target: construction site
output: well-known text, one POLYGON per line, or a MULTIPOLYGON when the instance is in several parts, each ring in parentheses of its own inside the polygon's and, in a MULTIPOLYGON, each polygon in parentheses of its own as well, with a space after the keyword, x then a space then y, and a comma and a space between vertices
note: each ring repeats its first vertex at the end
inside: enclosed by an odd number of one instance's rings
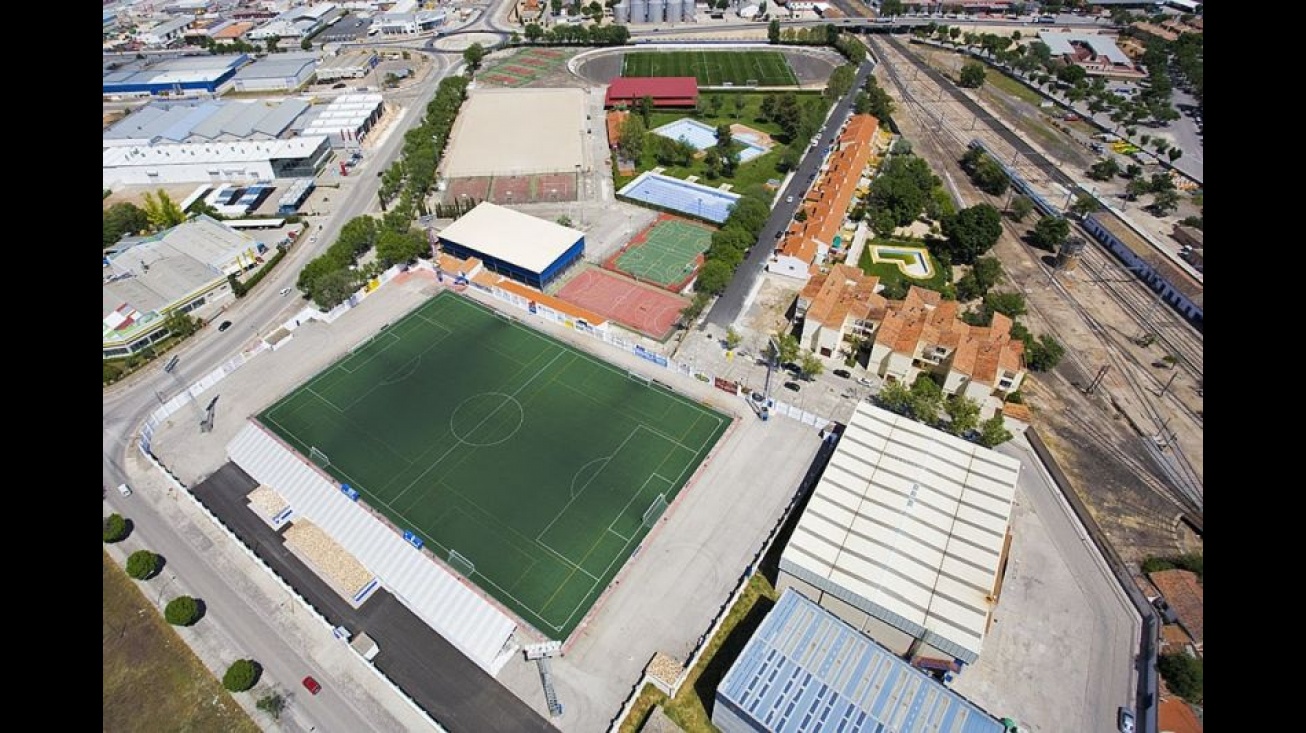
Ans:
MULTIPOLYGON (((1149 556, 1200 551, 1203 502, 1202 404, 1203 338, 1200 328, 1166 304, 1157 293, 1072 219, 1069 246, 1055 256, 1026 243, 1026 234, 1046 212, 1041 207, 1020 223, 1003 217, 1004 234, 991 252, 1002 260, 1008 287, 1024 294, 1032 332, 1050 334, 1066 347, 1065 357, 1051 373, 1029 381, 1023 391, 1041 436, 1074 485, 1075 491, 1124 561, 1133 564, 1149 556)), ((989 195, 972 185, 958 163, 974 140, 1020 178, 1053 210, 1064 210, 1079 191, 1109 202, 1123 190, 1124 183, 1080 180, 1095 158, 1072 136, 1038 122, 1038 108, 1012 96, 995 105, 996 92, 961 89, 947 77, 947 60, 932 67, 921 58, 934 51, 895 37, 871 36, 868 45, 881 62, 874 72, 896 103, 894 119, 919 156, 931 163, 960 208, 986 202, 1003 211, 1011 197, 989 195)), ((1150 215, 1133 206, 1126 215, 1135 226, 1156 232, 1164 223, 1138 221, 1150 215)), ((1200 274, 1194 284, 1200 303, 1200 274)))

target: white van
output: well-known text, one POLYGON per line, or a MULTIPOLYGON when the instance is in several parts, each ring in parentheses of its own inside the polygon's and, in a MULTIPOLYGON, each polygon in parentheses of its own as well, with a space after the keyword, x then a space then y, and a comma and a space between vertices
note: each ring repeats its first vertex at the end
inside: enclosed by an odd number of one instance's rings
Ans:
POLYGON ((117 489, 122 496, 127 497, 132 496, 132 490, 128 484, 124 483, 118 485, 117 489))

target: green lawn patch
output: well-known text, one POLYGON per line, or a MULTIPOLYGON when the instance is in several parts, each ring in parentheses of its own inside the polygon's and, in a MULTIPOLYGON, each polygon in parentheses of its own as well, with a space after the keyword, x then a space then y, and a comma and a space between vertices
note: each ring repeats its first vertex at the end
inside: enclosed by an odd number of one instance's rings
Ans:
POLYGON ((102 729, 108 731, 222 731, 257 733, 259 728, 167 623, 138 587, 107 554, 103 553, 102 591, 103 599, 103 674, 102 729))
MULTIPOLYGON (((874 262, 872 258, 872 247, 876 245, 903 247, 924 247, 923 242, 908 240, 889 240, 878 239, 867 241, 857 266, 865 273, 878 277, 883 285, 890 288, 900 283, 917 286, 928 289, 938 291, 948 282, 948 274, 933 255, 926 252, 934 273, 932 277, 925 279, 912 278, 904 274, 895 262, 874 262)), ((885 252, 881 252, 879 258, 905 261, 911 258, 907 255, 885 252)))
POLYGON ((782 53, 774 51, 721 51, 628 52, 623 58, 622 77, 695 77, 701 86, 749 86, 797 86, 799 82, 782 53))

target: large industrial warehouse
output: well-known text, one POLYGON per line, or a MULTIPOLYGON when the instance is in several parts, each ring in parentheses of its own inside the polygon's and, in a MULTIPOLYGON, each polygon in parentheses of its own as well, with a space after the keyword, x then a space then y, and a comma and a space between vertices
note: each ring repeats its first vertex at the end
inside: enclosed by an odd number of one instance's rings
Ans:
POLYGON ((942 666, 955 670, 978 659, 1000 588, 1008 547, 1008 530, 1020 461, 863 402, 857 407, 780 560, 777 589, 793 587, 894 652, 922 666, 942 666))
POLYGON ((331 147, 326 135, 275 140, 177 144, 146 146, 103 147, 103 188, 112 188, 123 185, 151 185, 155 184, 221 182, 246 183, 283 178, 313 177, 322 170, 331 154, 331 147))
POLYGON ((584 251, 584 232, 486 202, 483 202, 439 233, 440 244, 445 252, 462 259, 479 257, 488 269, 542 290, 570 265, 580 259, 584 251))
POLYGON ((153 60, 147 59, 125 62, 113 61, 105 63, 103 70, 102 94, 106 96, 139 95, 217 95, 229 89, 238 70, 251 60, 247 53, 223 56, 191 56, 153 60))

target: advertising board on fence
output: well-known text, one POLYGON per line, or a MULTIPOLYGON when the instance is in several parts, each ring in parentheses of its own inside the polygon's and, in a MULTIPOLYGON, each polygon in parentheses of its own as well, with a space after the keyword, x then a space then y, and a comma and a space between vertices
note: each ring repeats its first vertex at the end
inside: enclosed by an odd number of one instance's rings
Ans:
POLYGON ((739 392, 739 388, 736 382, 726 380, 717 376, 714 380, 714 386, 719 389, 733 395, 737 395, 739 392))
POLYGON ((635 345, 634 352, 637 356, 657 364, 665 368, 668 364, 668 361, 665 357, 650 351, 639 345, 635 345))

